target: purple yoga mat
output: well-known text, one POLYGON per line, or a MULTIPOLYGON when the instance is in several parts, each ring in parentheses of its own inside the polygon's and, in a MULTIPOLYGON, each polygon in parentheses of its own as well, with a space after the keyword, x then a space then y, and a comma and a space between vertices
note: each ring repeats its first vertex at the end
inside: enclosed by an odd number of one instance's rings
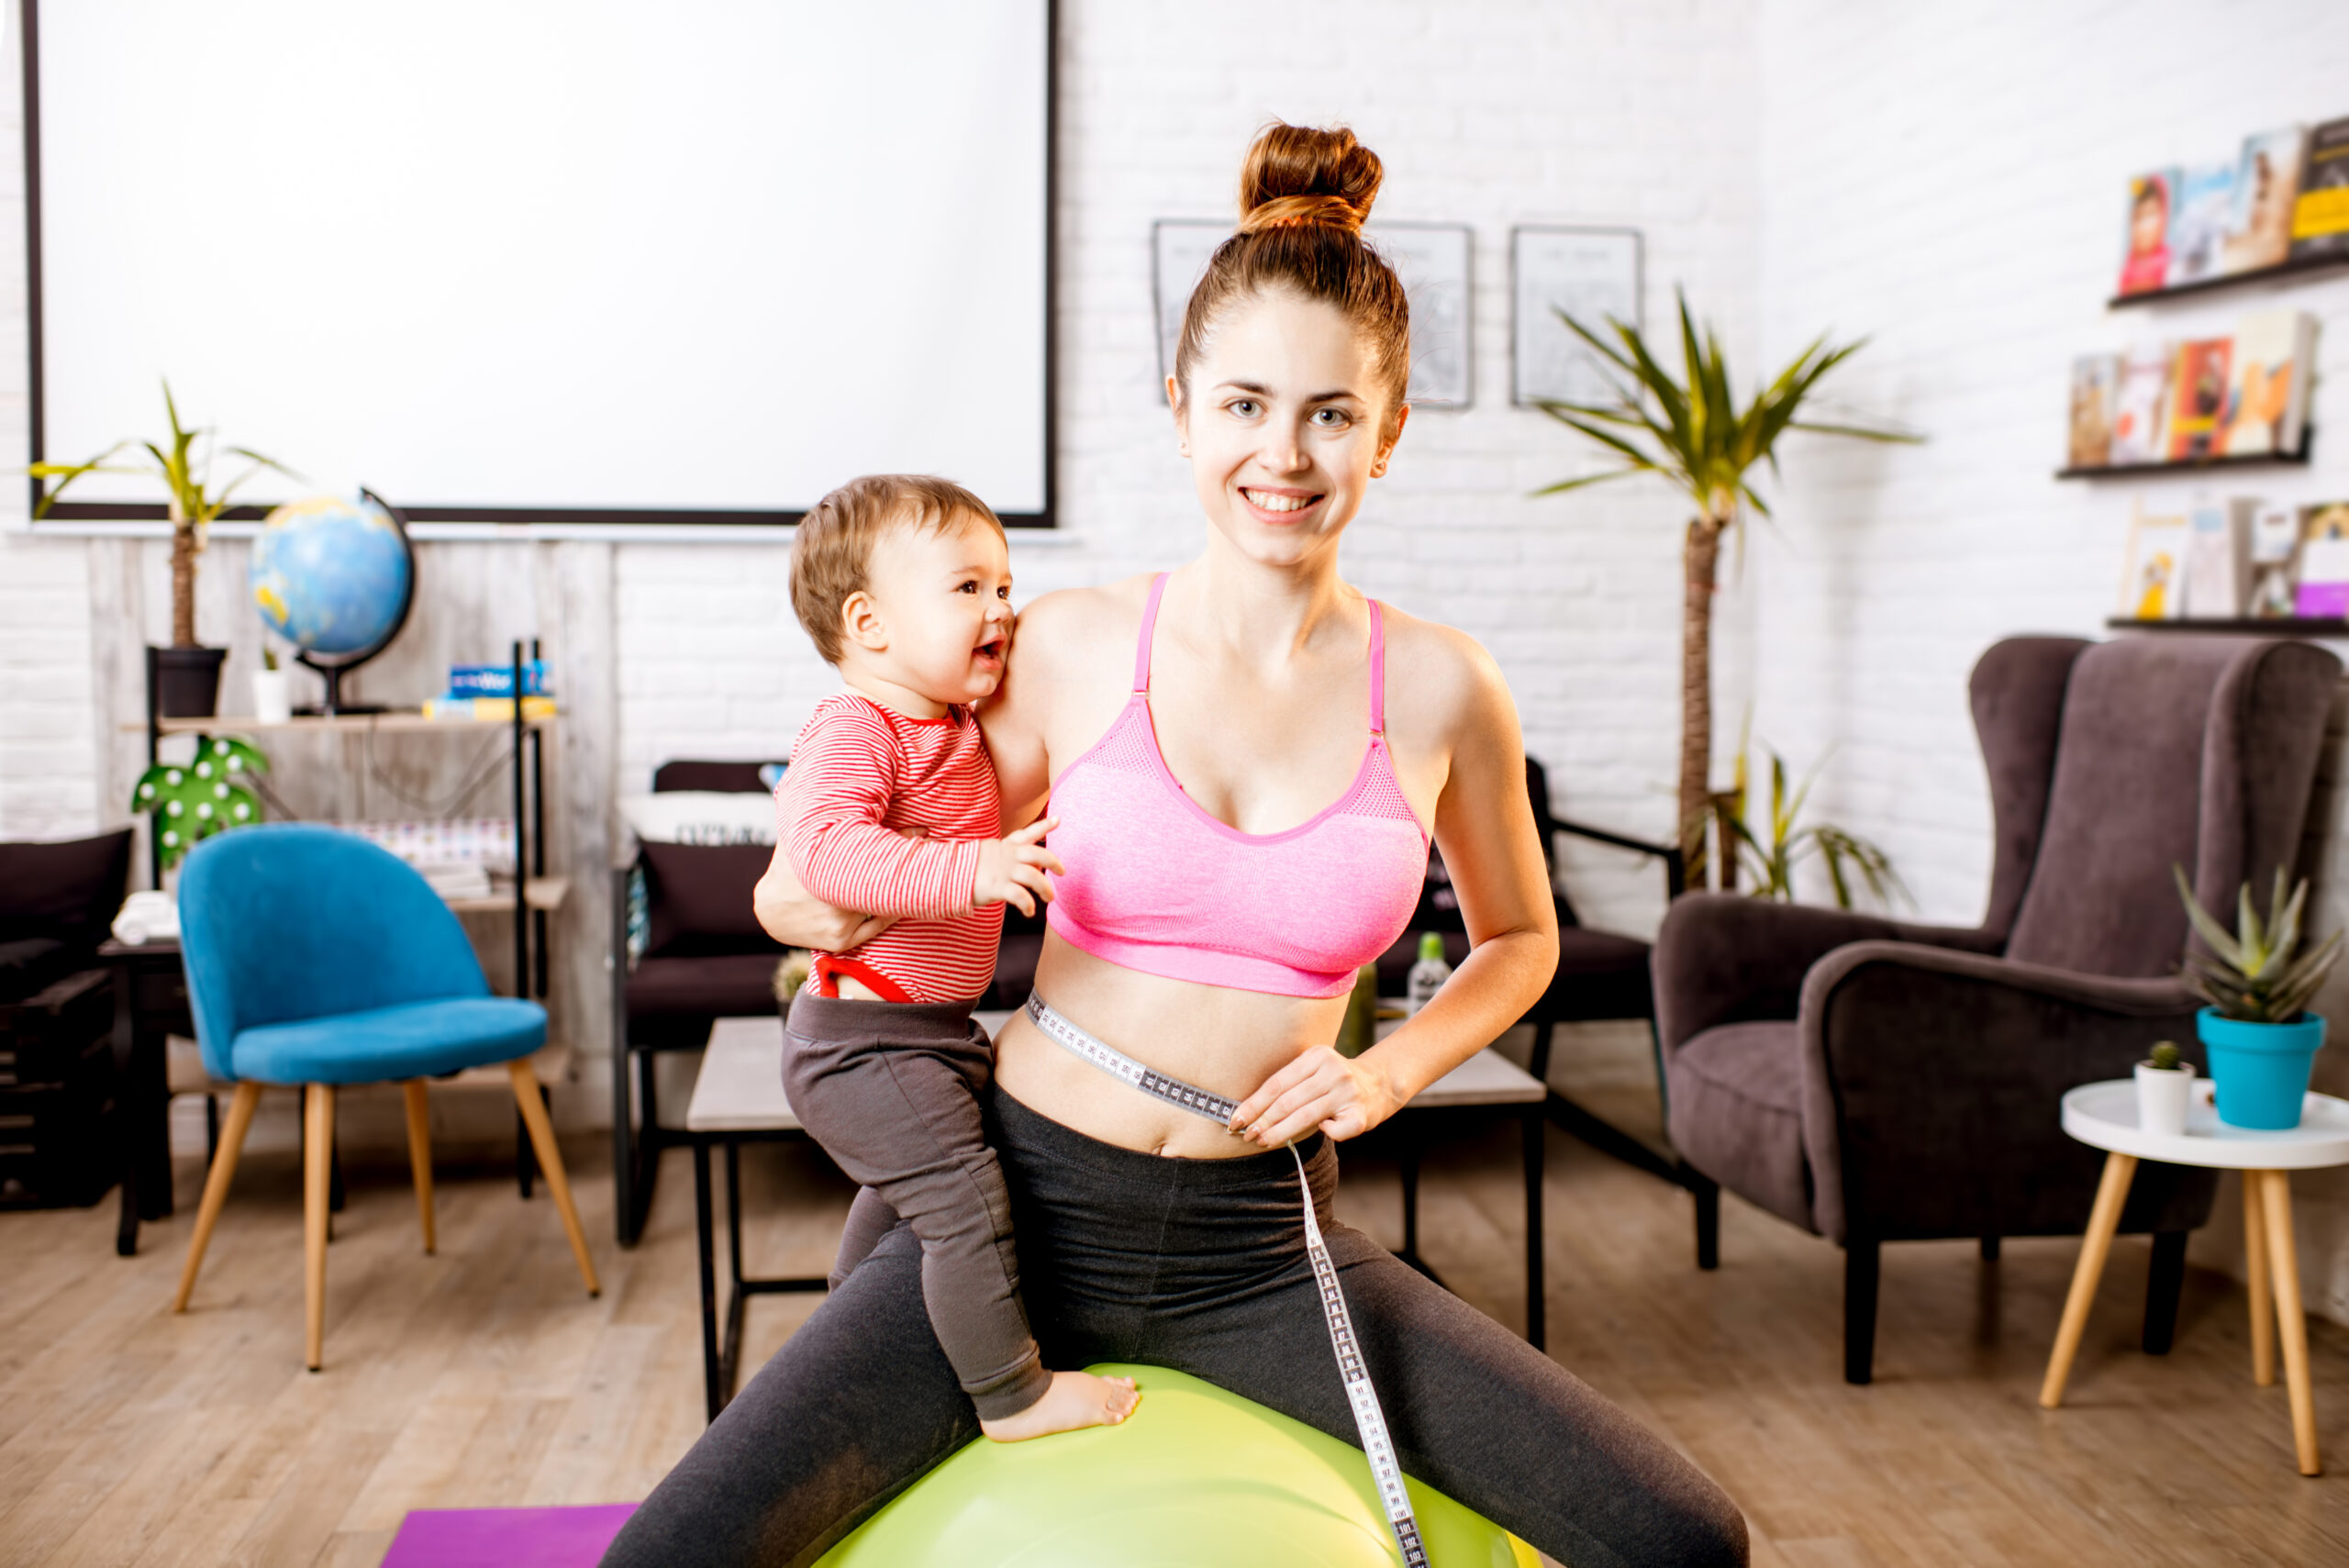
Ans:
POLYGON ((412 1511, 407 1514, 383 1562, 383 1568, 594 1568, 637 1504, 617 1504, 587 1507, 412 1511))

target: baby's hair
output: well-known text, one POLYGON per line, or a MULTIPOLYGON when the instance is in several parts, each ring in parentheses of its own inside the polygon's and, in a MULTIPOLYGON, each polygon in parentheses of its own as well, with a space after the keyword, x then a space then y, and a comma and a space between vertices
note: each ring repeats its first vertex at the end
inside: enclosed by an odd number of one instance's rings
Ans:
POLYGON ((874 543, 892 528, 906 527, 943 533, 969 521, 982 521, 1002 535, 1002 524, 989 507, 968 489, 945 479, 918 474, 877 474, 856 478, 829 493, 807 512, 798 525, 791 553, 791 592, 795 612, 827 663, 839 664, 842 648, 841 608, 852 595, 870 590, 869 567, 874 543))

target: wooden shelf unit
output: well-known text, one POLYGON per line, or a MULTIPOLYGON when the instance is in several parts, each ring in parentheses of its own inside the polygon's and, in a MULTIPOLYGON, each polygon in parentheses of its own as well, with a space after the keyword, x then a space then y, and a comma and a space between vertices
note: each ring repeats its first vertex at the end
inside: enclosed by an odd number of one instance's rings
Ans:
MULTIPOLYGON (((153 727, 158 734, 203 733, 250 733, 273 731, 338 733, 442 732, 476 733, 514 727, 510 720, 446 720, 425 718, 420 709, 401 709, 372 713, 346 713, 329 716, 296 716, 283 721, 265 721, 250 716, 220 716, 189 718, 156 717, 153 727)), ((552 726, 559 715, 524 719, 522 728, 534 731, 552 726)), ((120 727, 128 732, 147 727, 133 722, 120 727)))
POLYGON ((2100 479, 2200 473, 2252 467, 2309 464, 2313 443, 2313 426, 2303 428, 2301 442, 2297 451, 2219 456, 2154 462, 2080 467, 2072 465, 2054 471, 2058 479, 2100 479))

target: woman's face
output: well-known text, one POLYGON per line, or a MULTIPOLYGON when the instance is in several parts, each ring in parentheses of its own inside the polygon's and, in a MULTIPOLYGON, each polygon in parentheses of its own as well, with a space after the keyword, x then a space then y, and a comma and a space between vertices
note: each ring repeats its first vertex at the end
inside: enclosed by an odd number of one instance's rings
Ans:
POLYGON ((1388 409, 1389 397, 1375 377, 1374 358, 1344 315, 1331 305, 1275 291, 1235 301, 1218 322, 1186 388, 1170 376, 1167 385, 1183 451, 1192 462, 1197 496, 1211 525, 1248 558, 1269 564, 1293 564, 1331 546, 1360 506, 1369 481, 1383 474, 1408 409, 1388 409))

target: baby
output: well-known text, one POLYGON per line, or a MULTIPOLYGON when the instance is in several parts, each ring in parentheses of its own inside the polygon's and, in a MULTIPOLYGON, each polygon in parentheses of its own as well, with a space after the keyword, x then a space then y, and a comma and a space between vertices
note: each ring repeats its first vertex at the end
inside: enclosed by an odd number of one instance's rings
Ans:
POLYGON ((883 1197, 921 1241, 923 1295, 936 1336, 991 1439, 1007 1441, 1124 1419, 1139 1399, 1132 1381, 1044 1369, 1019 1299, 1005 1183, 983 1133, 980 1100, 992 1073, 992 1043, 970 1013, 991 982, 1006 901, 1032 915, 1062 865, 1040 842, 1051 820, 1000 837, 999 792, 973 708, 999 686, 1014 627, 1007 541, 999 520, 968 490, 934 477, 885 474, 857 479, 828 495, 800 523, 792 556, 793 603, 803 626, 850 689, 822 701, 796 740, 778 797, 779 840, 804 887, 817 898, 896 922, 850 953, 818 952, 786 1023, 784 1078, 795 1114, 847 1173, 883 1197))

